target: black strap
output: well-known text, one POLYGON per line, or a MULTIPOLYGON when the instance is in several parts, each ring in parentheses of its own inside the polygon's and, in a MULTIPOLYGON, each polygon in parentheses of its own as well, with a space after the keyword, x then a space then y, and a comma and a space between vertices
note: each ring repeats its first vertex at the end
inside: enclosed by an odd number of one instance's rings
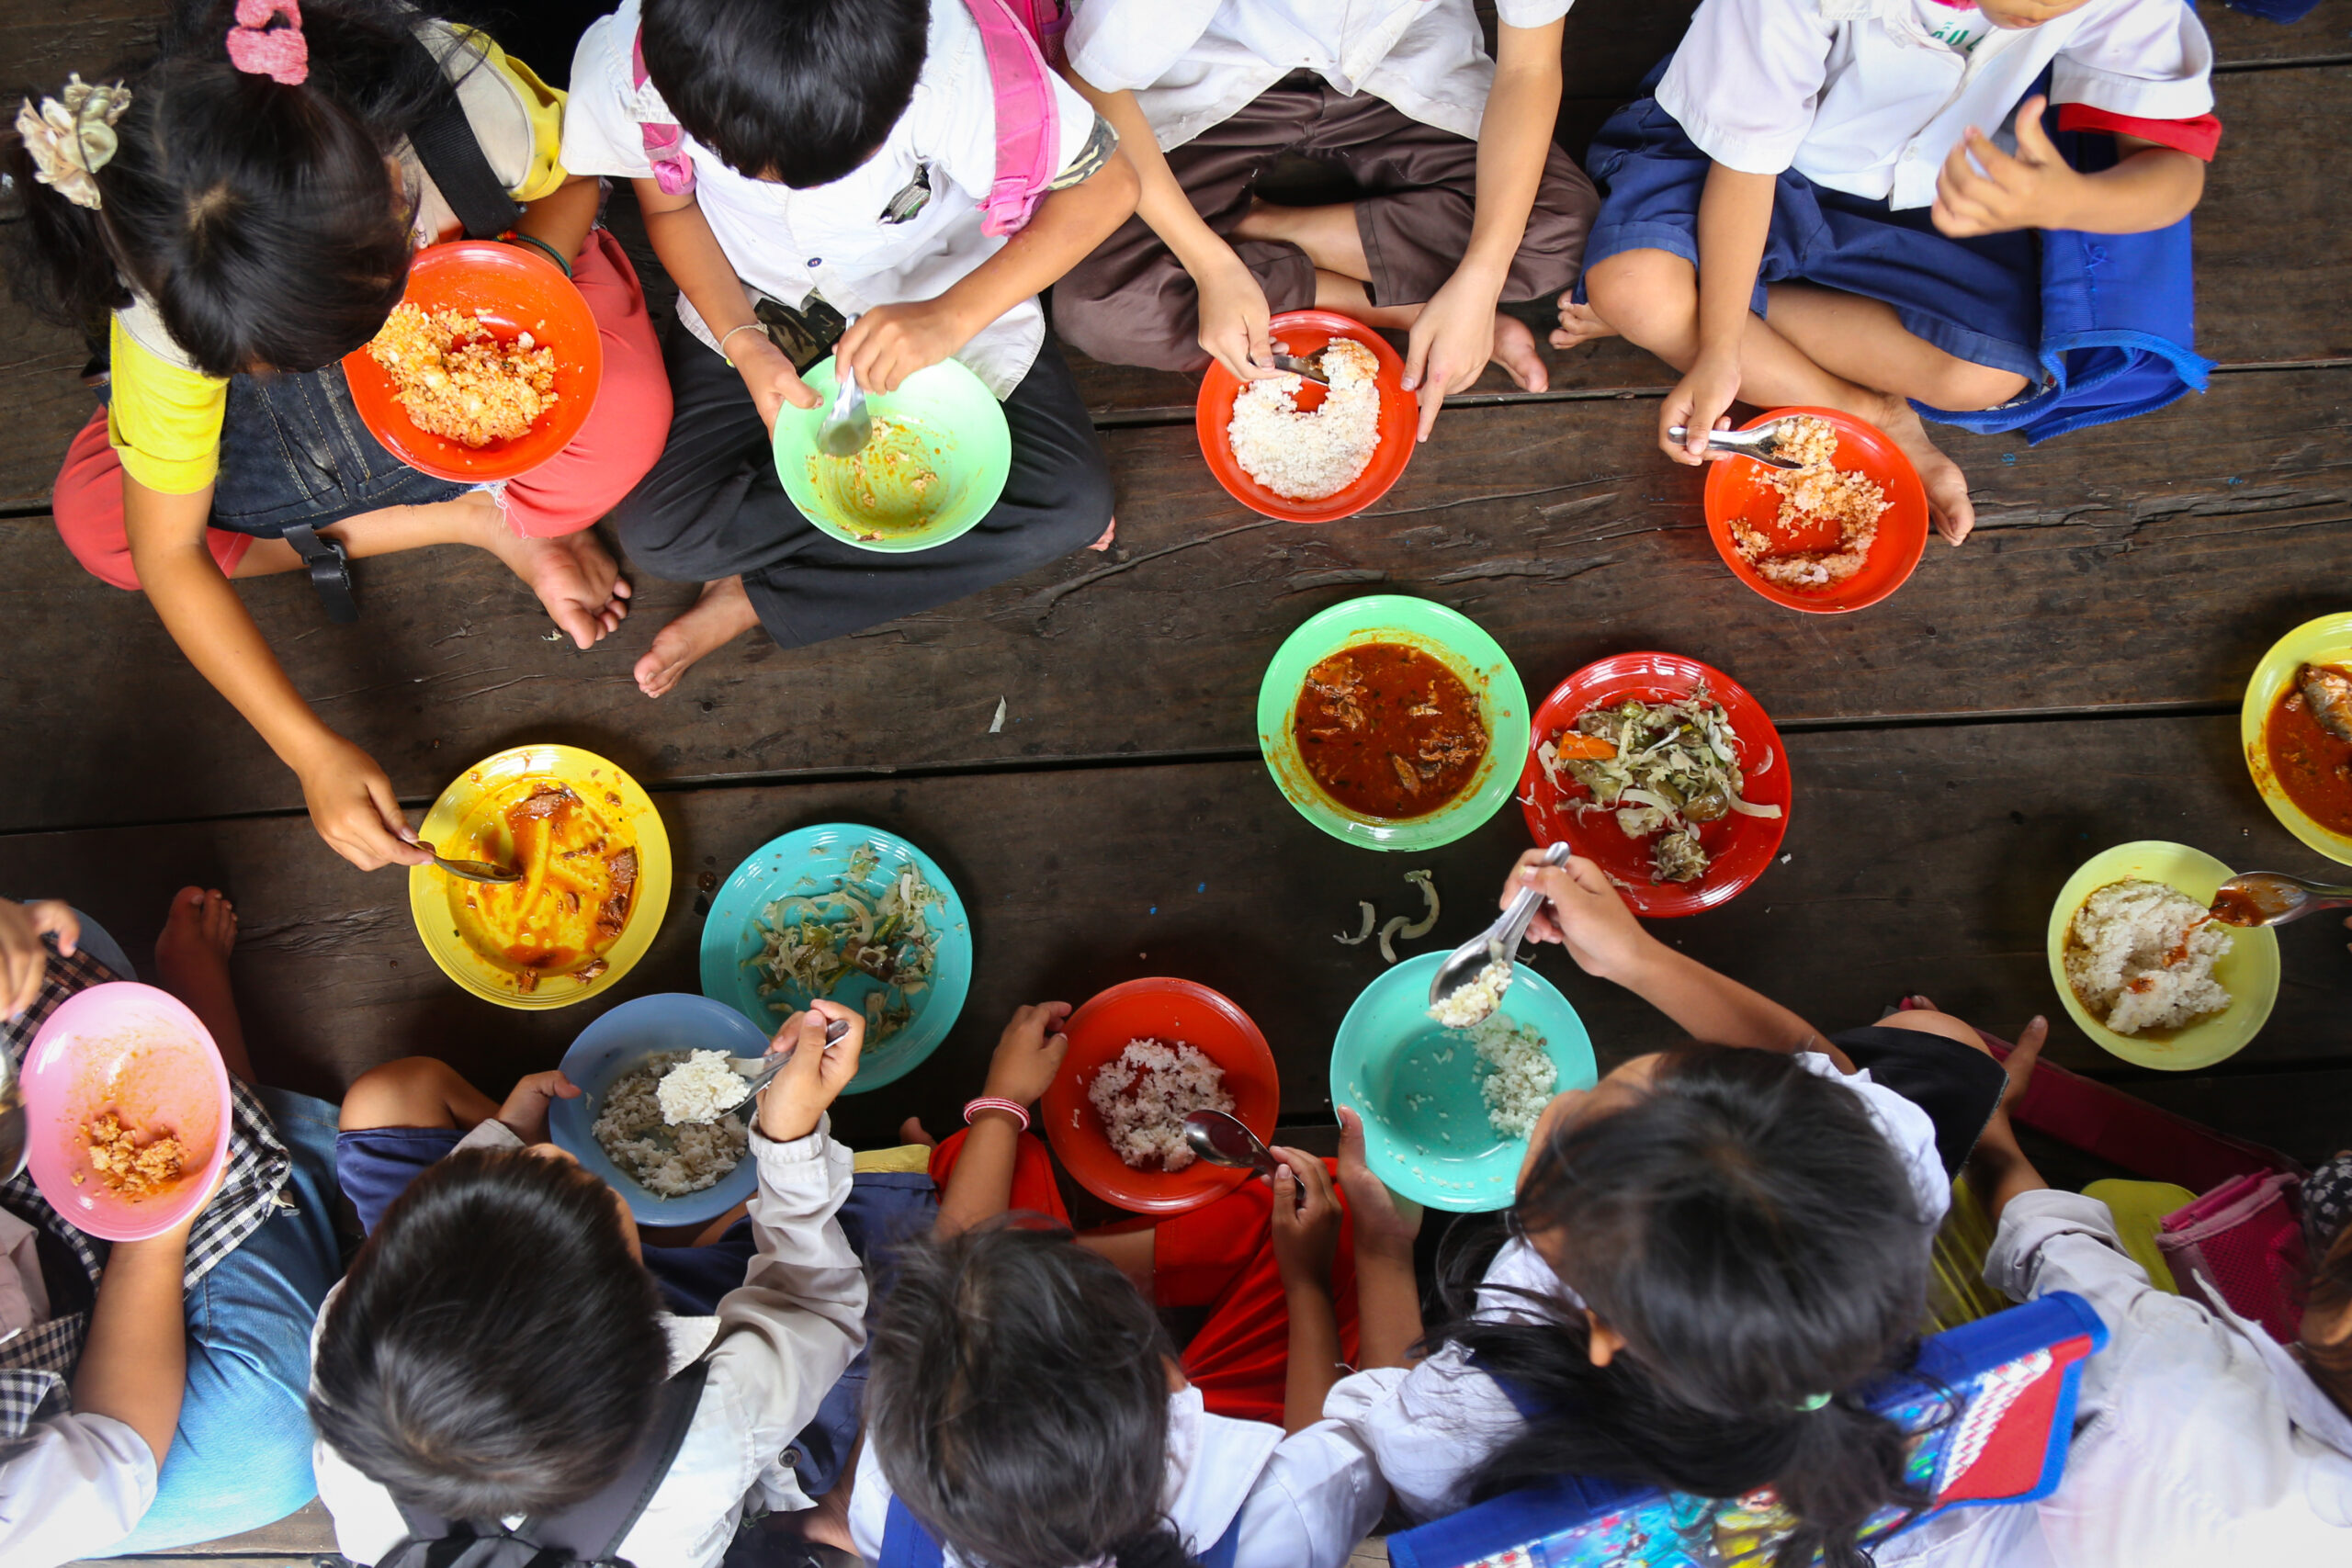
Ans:
MULTIPOLYGON (((491 168, 461 106, 455 88, 435 62, 425 115, 409 132, 409 144, 470 238, 491 239, 514 227, 523 212, 491 168)), ((412 39, 410 48, 430 57, 423 43, 412 39)), ((486 63, 477 63, 473 69, 489 69, 486 63)))
POLYGON ((698 1406, 708 1370, 707 1360, 698 1359, 667 1381, 661 1391, 652 1424, 628 1470, 593 1497, 557 1515, 526 1519, 517 1531, 540 1546, 568 1551, 583 1563, 611 1561, 668 1474, 698 1406))
POLYGON ((311 583, 333 623, 347 625, 356 622, 359 615, 347 552, 340 540, 321 537, 309 523, 286 526, 281 536, 302 557, 311 583))

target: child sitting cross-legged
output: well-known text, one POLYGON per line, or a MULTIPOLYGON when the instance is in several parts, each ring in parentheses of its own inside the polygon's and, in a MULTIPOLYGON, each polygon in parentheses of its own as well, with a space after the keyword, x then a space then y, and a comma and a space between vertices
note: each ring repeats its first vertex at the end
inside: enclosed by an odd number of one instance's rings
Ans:
POLYGON ((707 584, 695 606, 663 629, 635 671, 641 690, 658 698, 696 660, 757 625, 786 648, 808 645, 960 598, 1106 537, 1113 513, 1108 465, 1074 378, 1049 338, 1036 297, 1131 213, 1137 185, 1109 129, 1071 88, 1043 68, 1002 106, 981 30, 963 0, 630 0, 587 29, 574 62, 563 152, 570 166, 632 180, 652 246, 682 292, 665 354, 677 409, 668 446, 616 516, 630 557, 662 577, 707 584), (996 504, 963 536, 917 552, 876 554, 823 533, 796 508, 779 478, 770 436, 783 405, 813 410, 820 397, 799 376, 831 352, 868 392, 890 393, 915 372, 953 357, 1003 403, 1011 470, 996 504), (1041 99, 1054 108, 1048 177, 1024 222, 994 209, 1003 133, 999 113, 1037 116, 1041 99))
POLYGON ((437 1061, 411 1058, 364 1076, 345 1097, 337 1174, 369 1235, 322 1314, 314 1345, 311 1411, 318 1434, 316 1474, 344 1555, 359 1563, 423 1564, 452 1540, 516 1529, 523 1539, 589 1561, 606 1556, 645 1568, 712 1568, 724 1555, 748 1506, 786 1511, 810 1507, 790 1450, 864 1343, 865 1275, 836 1213, 852 1190, 852 1154, 830 1138, 825 1111, 855 1072, 865 1031, 859 1015, 823 1001, 785 1021, 771 1050, 791 1050, 792 1060, 762 1093, 749 1143, 758 1179, 745 1223, 752 1244, 735 1284, 698 1316, 674 1315, 625 1200, 545 1138, 548 1101, 581 1093, 557 1071, 528 1076, 497 1106, 437 1061), (601 1539, 581 1539, 582 1517, 607 1509, 601 1539), (847 1021, 844 1038, 826 1045, 827 1022, 847 1021))

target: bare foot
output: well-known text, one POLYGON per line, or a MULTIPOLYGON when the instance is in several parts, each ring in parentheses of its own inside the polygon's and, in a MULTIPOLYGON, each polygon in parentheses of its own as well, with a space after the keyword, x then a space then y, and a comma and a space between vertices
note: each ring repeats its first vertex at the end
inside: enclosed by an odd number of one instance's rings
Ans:
POLYGON ((616 629, 628 613, 630 586, 620 577, 618 566, 591 529, 552 538, 525 537, 514 533, 502 510, 483 492, 479 492, 485 515, 481 519, 476 541, 507 564, 532 589, 559 627, 584 650, 616 629))
POLYGON ((1968 537, 1974 525, 1974 510, 1964 475, 1956 463, 1928 440, 1922 421, 1905 399, 1889 397, 1885 412, 1875 421, 1912 462, 1918 474, 1935 528, 1953 546, 1957 547, 1968 537))
POLYGON ((1492 361, 1503 368, 1516 386, 1523 390, 1540 392, 1548 389, 1548 372, 1537 350, 1532 330, 1516 317, 1498 311, 1491 355, 1492 361))
POLYGON ((1102 536, 1087 547, 1097 552, 1107 552, 1112 547, 1115 540, 1117 524, 1114 516, 1107 525, 1102 536))
POLYGON ((1577 303, 1564 296, 1558 305, 1560 325, 1549 334, 1549 342, 1555 349, 1568 349, 1585 343, 1620 335, 1616 329, 1602 320, 1589 303, 1577 303))
POLYGON ((926 1129, 920 1118, 910 1116, 903 1122, 899 1131, 900 1138, 904 1143, 935 1148, 937 1141, 926 1129))
POLYGON ((232 1075, 250 1081, 251 1071, 229 976, 228 960, 235 943, 238 919, 232 905, 220 892, 188 886, 175 894, 154 951, 160 987, 185 1003, 210 1032, 232 1075))
POLYGON ((670 692, 691 665, 758 625, 757 615, 738 576, 706 584, 694 605, 662 628, 634 668, 635 680, 647 696, 656 699, 670 692))

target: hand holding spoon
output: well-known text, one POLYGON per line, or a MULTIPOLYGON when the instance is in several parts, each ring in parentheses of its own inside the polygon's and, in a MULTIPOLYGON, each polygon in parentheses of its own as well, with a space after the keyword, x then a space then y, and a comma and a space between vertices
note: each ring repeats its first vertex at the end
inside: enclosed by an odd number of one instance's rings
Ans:
MULTIPOLYGON (((1533 887, 1523 888, 1491 926, 1447 955, 1432 981, 1428 998, 1432 1009, 1474 984, 1492 962, 1511 963, 1543 899, 1542 894, 1533 887)), ((1543 863, 1555 867, 1565 864, 1571 852, 1569 844, 1557 841, 1545 850, 1543 863)))

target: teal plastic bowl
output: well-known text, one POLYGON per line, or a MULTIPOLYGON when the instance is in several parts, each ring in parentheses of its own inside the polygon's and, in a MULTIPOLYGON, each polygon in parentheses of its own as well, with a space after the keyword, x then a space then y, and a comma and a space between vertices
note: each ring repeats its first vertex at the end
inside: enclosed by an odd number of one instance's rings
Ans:
POLYGON ((874 442, 854 458, 834 459, 818 455, 814 440, 835 393, 834 361, 828 357, 802 378, 822 400, 815 410, 782 406, 774 427, 774 457, 780 479, 792 502, 824 533, 861 549, 900 554, 935 547, 968 533, 997 502, 1010 475, 1011 441, 1001 405, 982 381, 962 364, 949 359, 916 371, 890 393, 867 392, 867 409, 877 423, 874 442))
POLYGON ((1453 842, 1479 828, 1512 797, 1530 746, 1530 706, 1522 683, 1507 654, 1483 628, 1451 607, 1407 595, 1374 595, 1333 604, 1305 621, 1279 648, 1262 678, 1256 716, 1261 755, 1279 790, 1301 814, 1325 832, 1359 846, 1389 851, 1419 851, 1453 842), (1453 799, 1434 812, 1408 819, 1363 816, 1337 802, 1316 783, 1295 742, 1292 717, 1307 673, 1320 660, 1347 649, 1373 642, 1398 643, 1415 649, 1446 666, 1476 696, 1489 737, 1488 751, 1472 778, 1453 799))
MULTIPOLYGON (((1369 1168, 1393 1190, 1433 1209, 1484 1213, 1510 1204, 1528 1141, 1493 1129, 1479 1086, 1487 1072, 1464 1032, 1445 1030, 1427 1016, 1429 988, 1445 954, 1428 952, 1386 970, 1359 995, 1340 1024, 1331 1056, 1329 1089, 1334 1103, 1355 1108, 1364 1123, 1369 1168)), ((1575 1009, 1550 982, 1521 964, 1499 1011, 1540 1033, 1559 1072, 1555 1092, 1592 1087, 1599 1077, 1589 1034, 1575 1009)))

